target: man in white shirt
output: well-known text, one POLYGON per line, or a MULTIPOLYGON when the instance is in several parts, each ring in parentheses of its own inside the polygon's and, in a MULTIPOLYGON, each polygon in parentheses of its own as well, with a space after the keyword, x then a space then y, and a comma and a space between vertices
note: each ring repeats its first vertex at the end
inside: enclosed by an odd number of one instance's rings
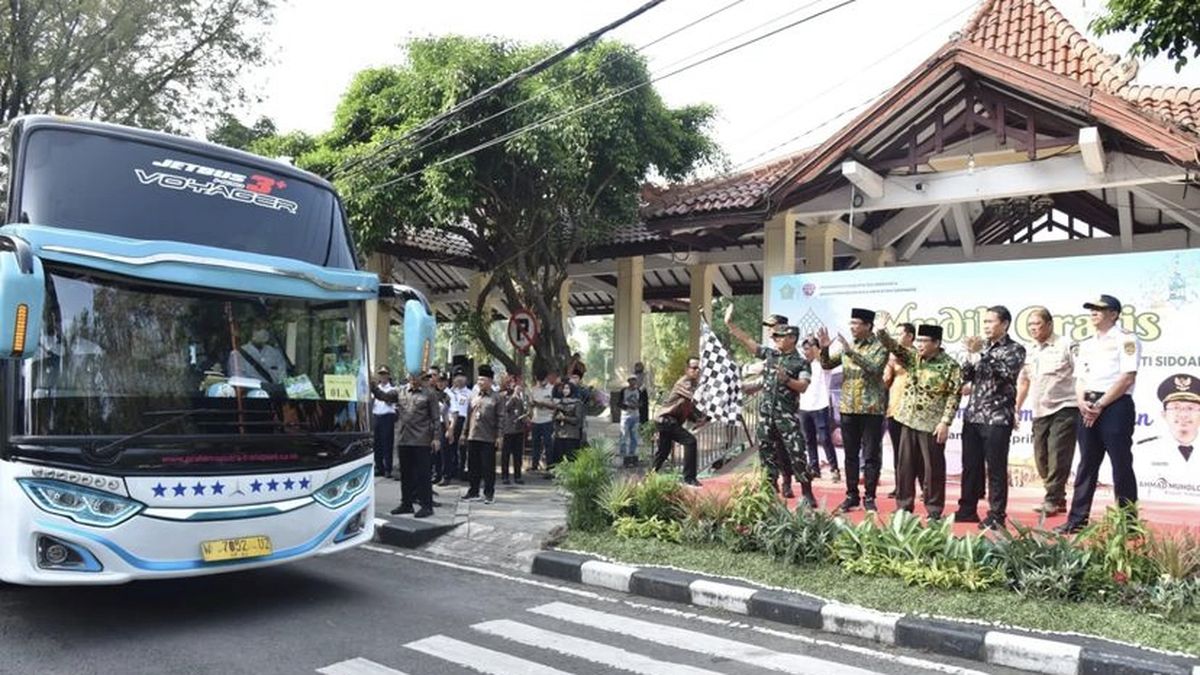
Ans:
POLYGON ((532 413, 532 443, 530 472, 539 470, 544 457, 549 458, 553 446, 554 414, 556 407, 553 401, 553 391, 559 380, 557 373, 537 372, 535 376, 536 382, 529 390, 532 413))
POLYGON ((1081 456, 1076 475, 1068 521, 1055 530, 1064 533, 1079 532, 1088 522, 1101 463, 1107 454, 1112 468, 1114 493, 1118 504, 1123 506, 1135 503, 1138 498, 1138 486, 1132 466, 1132 437, 1137 413, 1132 398, 1141 352, 1140 342, 1135 334, 1124 331, 1118 323, 1122 304, 1113 296, 1101 295, 1098 299, 1084 304, 1091 312, 1091 320, 1097 335, 1080 342, 1076 359, 1076 396, 1081 418, 1077 428, 1081 456))
POLYGON ((451 387, 448 391, 451 421, 451 427, 447 435, 449 451, 443 453, 443 479, 440 485, 449 485, 451 480, 456 477, 466 481, 466 444, 459 442, 466 423, 468 409, 472 394, 472 388, 468 386, 466 374, 460 369, 455 369, 451 387))
POLYGON ((283 353, 273 345, 269 344, 270 332, 265 324, 257 323, 254 328, 250 342, 240 345, 238 349, 231 352, 229 359, 229 375, 233 377, 243 377, 257 379, 267 383, 281 383, 287 378, 288 362, 283 353))
POLYGON ((1066 511, 1066 485, 1075 451, 1079 413, 1075 391, 1074 357, 1071 343, 1053 332, 1053 317, 1046 308, 1038 307, 1031 312, 1027 326, 1034 343, 1026 352, 1026 362, 1019 376, 1016 404, 1016 414, 1019 421, 1023 404, 1028 398, 1032 401, 1033 415, 1032 427, 1035 465, 1045 487, 1044 504, 1034 509, 1048 517, 1066 511))
POLYGON ((824 447, 832 478, 835 483, 841 480, 837 456, 831 433, 832 424, 830 405, 830 384, 832 372, 825 370, 820 363, 820 346, 815 338, 808 338, 802 342, 802 353, 809 362, 812 370, 812 378, 808 387, 799 397, 799 416, 805 438, 811 474, 813 478, 820 478, 820 449, 817 441, 824 447))
POLYGON ((393 477, 393 450, 396 418, 397 412, 396 405, 377 396, 376 392, 385 394, 394 391, 389 369, 384 365, 377 370, 378 380, 377 386, 372 389, 372 411, 374 435, 375 475, 393 477))

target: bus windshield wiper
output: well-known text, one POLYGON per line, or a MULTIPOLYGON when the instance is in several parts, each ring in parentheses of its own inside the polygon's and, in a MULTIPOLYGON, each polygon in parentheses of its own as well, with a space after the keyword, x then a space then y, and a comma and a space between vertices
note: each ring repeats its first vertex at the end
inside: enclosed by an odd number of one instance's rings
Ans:
POLYGON ((198 414, 207 414, 233 412, 222 409, 208 409, 201 408, 178 411, 172 410, 144 413, 148 415, 175 414, 167 419, 133 433, 119 438, 103 446, 87 451, 88 456, 98 459, 111 459, 117 456, 129 442, 150 434, 160 429, 198 414))

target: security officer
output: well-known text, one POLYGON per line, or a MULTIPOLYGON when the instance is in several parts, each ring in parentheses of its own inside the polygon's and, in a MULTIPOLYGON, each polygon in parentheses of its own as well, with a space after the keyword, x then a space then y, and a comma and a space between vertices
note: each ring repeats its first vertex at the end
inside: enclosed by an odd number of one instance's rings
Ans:
MULTIPOLYGON (((772 487, 780 492, 785 499, 790 499, 795 496, 792 490, 793 476, 791 465, 785 449, 781 446, 777 446, 773 456, 773 466, 778 468, 778 473, 772 475, 772 487), (780 479, 779 485, 776 485, 776 478, 780 479)), ((745 334, 739 335, 740 331, 733 331, 734 326, 730 323, 732 316, 732 305, 726 312, 726 322, 732 333, 746 348, 751 354, 758 354, 761 348, 760 344, 745 334)), ((790 324, 787 316, 780 314, 769 314, 762 322, 762 326, 770 330, 790 324)), ((748 395, 761 391, 767 378, 763 376, 762 381, 754 384, 744 385, 743 392, 748 395)), ((760 444, 760 452, 764 449, 760 444)), ((810 477, 814 474, 810 470, 810 477)))
POLYGON ((725 321, 732 334, 747 347, 758 346, 754 356, 767 360, 763 375, 764 390, 759 409, 760 419, 756 434, 761 460, 773 484, 779 472, 779 460, 785 461, 800 484, 804 502, 813 509, 817 506, 806 457, 804 438, 796 417, 799 394, 806 390, 811 379, 811 370, 808 362, 796 348, 799 336, 799 327, 776 322, 771 329, 771 337, 775 344, 775 349, 758 345, 743 331, 732 323, 732 305, 725 314, 725 321), (781 450, 781 455, 777 458, 775 454, 781 450))
POLYGON ((1076 395, 1080 413, 1078 432, 1080 459, 1074 484, 1073 498, 1067 522, 1055 529, 1062 533, 1076 533, 1087 524, 1101 464, 1107 453, 1112 467, 1114 492, 1119 506, 1134 504, 1138 498, 1138 487, 1132 464, 1132 438, 1136 416, 1132 397, 1141 353, 1141 345, 1136 335, 1125 331, 1117 324, 1122 304, 1112 295, 1100 295, 1098 299, 1086 303, 1096 335, 1079 343, 1076 361, 1076 395))
POLYGON ((442 418, 437 392, 427 385, 418 372, 410 373, 405 386, 384 391, 378 384, 372 391, 378 399, 391 403, 396 411, 398 426, 396 445, 400 468, 401 490, 401 504, 389 512, 394 515, 414 513, 414 505, 421 506, 414 515, 419 519, 433 515, 433 495, 431 479, 431 465, 433 454, 439 449, 441 432, 442 418))

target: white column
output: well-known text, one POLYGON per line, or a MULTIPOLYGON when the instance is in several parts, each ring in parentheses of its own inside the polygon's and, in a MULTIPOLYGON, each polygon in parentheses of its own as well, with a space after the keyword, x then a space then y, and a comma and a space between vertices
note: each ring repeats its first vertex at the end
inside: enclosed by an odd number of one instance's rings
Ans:
POLYGON ((839 224, 831 222, 822 222, 805 226, 805 261, 804 272, 825 272, 833 270, 833 262, 834 244, 839 224))
POLYGON ((699 352, 701 329, 701 312, 712 322, 711 311, 713 299, 713 282, 718 266, 711 264, 695 264, 689 266, 690 284, 689 325, 689 343, 690 353, 695 354, 699 352))
POLYGON ((880 267, 891 266, 895 264, 896 259, 894 250, 890 248, 859 252, 858 257, 861 268, 876 268, 880 267))
POLYGON ((618 379, 631 371, 634 363, 642 359, 642 311, 644 296, 644 258, 640 256, 617 259, 617 273, 618 279, 614 310, 614 365, 613 372, 618 379))

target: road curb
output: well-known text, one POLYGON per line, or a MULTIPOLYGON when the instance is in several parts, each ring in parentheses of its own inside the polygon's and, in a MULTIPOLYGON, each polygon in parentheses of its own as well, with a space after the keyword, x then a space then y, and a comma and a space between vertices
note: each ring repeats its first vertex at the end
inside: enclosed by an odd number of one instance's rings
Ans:
POLYGON ((380 543, 400 548, 417 548, 439 537, 456 528, 460 523, 438 524, 431 523, 411 518, 400 519, 378 522, 376 526, 376 538, 380 543))
POLYGON ((795 626, 864 638, 886 644, 1052 675, 1151 675, 1200 675, 1200 659, 1174 656, 1096 639, 1069 635, 1024 633, 1018 630, 1001 630, 973 623, 889 613, 824 600, 810 595, 763 588, 669 568, 628 566, 581 554, 552 550, 538 552, 533 561, 531 573, 671 602, 720 609, 795 626))

